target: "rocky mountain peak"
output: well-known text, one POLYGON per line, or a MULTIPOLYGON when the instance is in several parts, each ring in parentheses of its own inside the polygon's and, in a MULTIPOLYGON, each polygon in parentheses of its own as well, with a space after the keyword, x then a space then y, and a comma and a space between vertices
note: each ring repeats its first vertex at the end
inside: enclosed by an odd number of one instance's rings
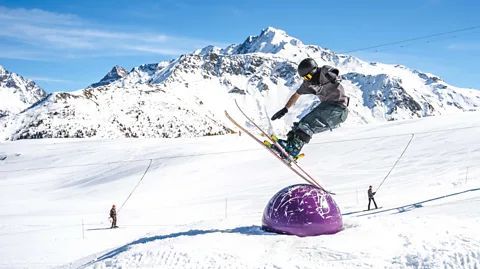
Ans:
POLYGON ((241 44, 237 46, 233 49, 231 53, 234 54, 262 53, 268 53, 277 54, 283 50, 287 50, 292 47, 298 47, 303 46, 303 43, 299 40, 288 35, 285 31, 277 29, 272 27, 267 28, 262 30, 259 35, 255 36, 251 36, 247 37, 245 41, 241 44))
POLYGON ((101 86, 105 86, 110 84, 128 75, 129 73, 127 70, 117 65, 115 65, 111 70, 111 71, 104 76, 99 82, 91 84, 88 88, 93 88, 101 86))
POLYGON ((0 117, 12 114, 19 113, 31 105, 47 96, 47 93, 33 81, 25 78, 15 73, 11 72, 0 66, 0 117))

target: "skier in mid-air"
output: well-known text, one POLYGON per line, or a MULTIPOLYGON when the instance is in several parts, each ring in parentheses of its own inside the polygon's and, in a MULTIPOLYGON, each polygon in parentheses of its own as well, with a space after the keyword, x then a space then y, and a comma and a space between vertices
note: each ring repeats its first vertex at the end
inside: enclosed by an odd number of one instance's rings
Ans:
MULTIPOLYGON (((298 73, 304 80, 300 87, 289 99, 284 107, 273 115, 271 120, 276 120, 281 118, 287 113, 289 108, 293 106, 301 95, 306 94, 313 94, 319 96, 320 104, 313 109, 298 122, 295 122, 294 125, 287 135, 287 140, 279 139, 278 142, 292 157, 296 157, 300 152, 303 146, 311 140, 313 134, 322 132, 336 128, 347 119, 349 98, 345 93, 344 89, 338 80, 339 69, 326 65, 319 67, 315 61, 311 58, 306 58, 300 62, 297 69, 298 73)), ((276 149, 275 145, 271 146, 276 149)))

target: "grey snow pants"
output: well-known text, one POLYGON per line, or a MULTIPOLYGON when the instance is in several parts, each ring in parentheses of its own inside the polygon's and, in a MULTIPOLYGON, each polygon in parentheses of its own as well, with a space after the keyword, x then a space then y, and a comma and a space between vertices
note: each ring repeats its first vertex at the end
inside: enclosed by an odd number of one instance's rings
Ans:
MULTIPOLYGON (((296 133, 302 131, 306 134, 311 138, 313 134, 319 133, 337 128, 339 124, 343 123, 347 119, 348 115, 348 109, 338 105, 329 103, 321 103, 313 109, 299 121, 297 126, 292 130, 296 133)), ((300 138, 303 135, 299 134, 300 138)), ((309 143, 309 140, 304 142, 309 143)))

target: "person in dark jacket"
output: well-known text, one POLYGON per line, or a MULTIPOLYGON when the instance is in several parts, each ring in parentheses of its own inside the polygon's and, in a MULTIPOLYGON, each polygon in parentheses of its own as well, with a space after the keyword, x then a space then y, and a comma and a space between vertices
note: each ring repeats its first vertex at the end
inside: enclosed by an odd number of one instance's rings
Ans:
POLYGON ((110 216, 112 219, 112 223, 111 228, 118 228, 117 224, 116 226, 117 220, 116 206, 114 205, 113 205, 110 211, 110 216))
MULTIPOLYGON (((311 140, 313 134, 319 133, 336 128, 347 119, 349 98, 345 93, 345 90, 338 80, 339 73, 338 69, 328 65, 318 66, 316 62, 311 58, 306 58, 300 62, 297 69, 298 73, 304 80, 300 87, 289 99, 284 107, 273 115, 271 120, 276 120, 281 118, 287 113, 289 108, 293 106, 301 95, 312 94, 317 95, 321 103, 313 109, 298 122, 295 122, 294 125, 287 135, 287 140, 279 139, 278 142, 291 156, 296 157, 300 152, 303 146, 311 140)), ((277 148, 273 145, 274 149, 277 148)))
POLYGON ((373 201, 374 204, 376 209, 378 209, 377 205, 374 199, 374 194, 375 196, 376 192, 373 192, 372 187, 373 186, 369 186, 368 194, 369 202, 368 206, 368 210, 370 210, 371 201, 373 201))

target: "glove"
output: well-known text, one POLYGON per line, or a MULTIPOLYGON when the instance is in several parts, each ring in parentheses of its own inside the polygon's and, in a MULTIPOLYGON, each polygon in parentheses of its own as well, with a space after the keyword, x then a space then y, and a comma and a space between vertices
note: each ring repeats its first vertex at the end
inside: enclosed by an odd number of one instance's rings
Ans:
POLYGON ((326 73, 325 76, 332 84, 336 82, 337 78, 337 75, 334 73, 330 71, 326 73))
POLYGON ((289 110, 285 107, 283 108, 272 116, 271 120, 274 120, 279 119, 285 115, 288 111, 289 110))

